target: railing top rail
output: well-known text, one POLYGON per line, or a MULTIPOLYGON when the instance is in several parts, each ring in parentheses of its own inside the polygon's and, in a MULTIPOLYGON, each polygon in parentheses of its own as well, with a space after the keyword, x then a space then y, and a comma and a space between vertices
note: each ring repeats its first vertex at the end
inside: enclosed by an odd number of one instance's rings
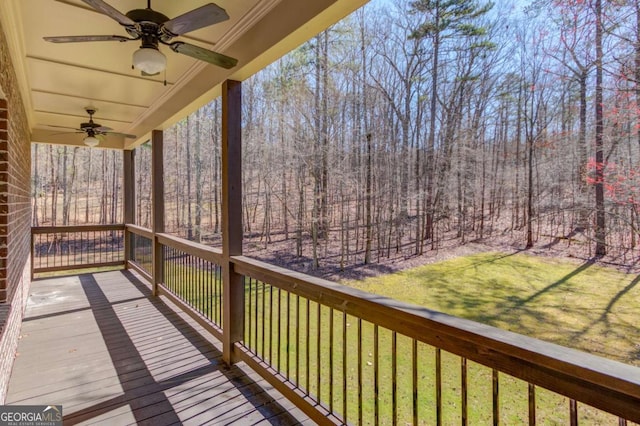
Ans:
POLYGON ((618 415, 638 421, 640 417, 640 368, 603 358, 461 318, 455 317, 342 285, 275 266, 243 256, 233 256, 231 260, 237 273, 251 277, 399 333, 543 387, 618 415))
POLYGON ((32 227, 31 230, 32 234, 61 233, 85 232, 96 231, 125 230, 125 224, 92 224, 90 225, 76 225, 54 226, 46 226, 32 227))
POLYGON ((222 254, 221 250, 199 243, 198 243, 168 234, 161 233, 156 235, 157 239, 160 244, 180 250, 186 253, 203 259, 216 264, 221 264, 222 260, 222 254))
POLYGON ((125 226, 128 231, 132 233, 149 239, 153 239, 153 231, 150 229, 145 228, 137 225, 131 224, 126 224, 125 226))

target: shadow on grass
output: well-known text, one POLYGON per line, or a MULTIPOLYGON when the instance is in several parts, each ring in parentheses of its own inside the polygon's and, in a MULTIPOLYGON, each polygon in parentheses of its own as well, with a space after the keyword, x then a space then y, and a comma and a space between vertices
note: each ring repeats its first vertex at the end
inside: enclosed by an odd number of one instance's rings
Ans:
POLYGON ((508 295, 502 302, 497 304, 496 309, 491 313, 482 313, 472 316, 474 320, 491 325, 500 327, 501 322, 513 323, 518 325, 517 332, 527 334, 536 332, 535 330, 527 328, 522 318, 527 317, 532 319, 539 323, 543 323, 548 321, 544 312, 540 311, 539 306, 530 306, 544 295, 557 289, 565 284, 573 278, 582 273, 596 263, 590 260, 581 265, 573 271, 552 283, 525 298, 515 295, 508 295))
POLYGON ((458 267, 450 268, 449 271, 463 271, 469 269, 477 269, 488 264, 496 263, 502 260, 510 258, 517 255, 521 253, 525 253, 527 251, 523 249, 519 249, 508 253, 486 253, 491 255, 491 258, 483 258, 480 260, 464 265, 458 267))
POLYGON ((566 283, 571 279, 579 274, 583 272, 595 264, 595 261, 587 261, 575 270, 558 280, 544 288, 538 291, 525 299, 520 300, 510 309, 516 309, 534 301, 536 299, 549 292, 566 283))
MULTIPOLYGON (((640 282, 640 275, 639 275, 622 289, 610 300, 600 316, 588 324, 588 325, 578 332, 573 334, 571 338, 579 338, 585 335, 595 327, 603 323, 608 331, 612 328, 609 320, 609 316, 612 312, 614 307, 623 297, 637 286, 640 282)), ((640 358, 640 346, 637 352, 636 358, 640 358)))

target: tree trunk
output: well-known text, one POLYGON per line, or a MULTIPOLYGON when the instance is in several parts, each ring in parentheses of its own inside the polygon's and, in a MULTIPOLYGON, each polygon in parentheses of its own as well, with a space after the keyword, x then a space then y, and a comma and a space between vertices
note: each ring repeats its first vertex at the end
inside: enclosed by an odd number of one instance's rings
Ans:
POLYGON ((596 35, 595 39, 596 43, 596 76, 595 99, 595 146, 596 154, 595 159, 596 163, 595 196, 596 217, 595 238, 596 245, 595 250, 596 256, 602 256, 606 255, 606 244, 605 239, 606 235, 604 193, 604 165, 603 142, 604 125, 603 106, 603 45, 602 0, 596 0, 596 35))
POLYGON ((195 241, 200 243, 202 238, 201 230, 202 214, 202 190, 203 186, 202 177, 201 138, 201 132, 200 123, 203 118, 202 115, 202 110, 197 114, 197 118, 195 132, 196 132, 195 139, 194 153, 195 159, 195 181, 196 186, 195 215, 195 241))
POLYGON ((191 169, 192 165, 191 150, 191 125, 189 115, 186 120, 186 136, 185 140, 186 156, 185 162, 186 172, 186 183, 187 187, 185 199, 187 206, 187 240, 193 240, 192 206, 191 197, 191 169))

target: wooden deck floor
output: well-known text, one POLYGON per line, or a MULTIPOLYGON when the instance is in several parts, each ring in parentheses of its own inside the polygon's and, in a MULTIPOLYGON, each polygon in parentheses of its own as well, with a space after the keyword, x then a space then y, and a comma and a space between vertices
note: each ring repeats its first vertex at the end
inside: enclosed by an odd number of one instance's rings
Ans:
POLYGON ((245 425, 264 424, 286 425, 312 422, 267 384, 241 366, 227 368, 222 362, 218 343, 210 340, 195 323, 160 300, 151 298, 149 288, 128 271, 114 271, 34 281, 9 388, 7 404, 63 404, 64 424, 107 424, 112 425, 141 424, 158 425, 181 424, 245 425))

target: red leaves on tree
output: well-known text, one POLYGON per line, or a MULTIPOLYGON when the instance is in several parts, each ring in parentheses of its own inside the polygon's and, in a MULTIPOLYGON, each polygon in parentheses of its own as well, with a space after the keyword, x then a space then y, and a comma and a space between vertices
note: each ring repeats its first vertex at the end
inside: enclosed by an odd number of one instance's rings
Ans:
POLYGON ((612 162, 606 162, 600 163, 596 162, 594 158, 590 158, 587 164, 587 169, 586 182, 590 185, 603 184, 606 196, 613 202, 620 205, 626 205, 640 207, 640 172, 633 169, 626 169, 612 162))

